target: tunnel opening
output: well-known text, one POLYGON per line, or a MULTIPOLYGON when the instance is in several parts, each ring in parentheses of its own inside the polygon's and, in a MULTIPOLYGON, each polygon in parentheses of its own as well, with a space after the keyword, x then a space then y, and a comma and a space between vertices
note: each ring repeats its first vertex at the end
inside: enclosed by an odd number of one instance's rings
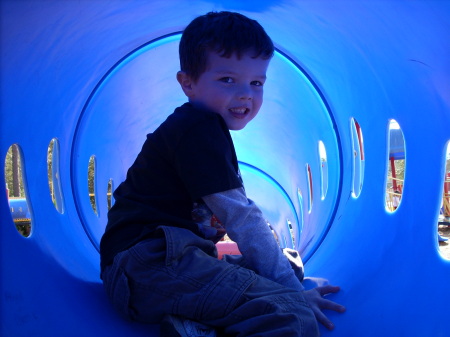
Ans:
MULTIPOLYGON (((334 216, 341 185, 341 153, 339 137, 333 116, 323 94, 304 69, 286 54, 277 49, 268 71, 268 80, 265 85, 265 97, 263 107, 253 122, 242 131, 232 133, 238 158, 242 163, 243 178, 248 194, 262 209, 269 223, 281 233, 281 237, 289 238, 292 232, 295 238, 281 242, 295 242, 295 248, 301 251, 303 258, 307 260, 317 248, 329 229, 334 216), (272 194, 261 190, 261 179, 282 187, 272 194), (296 197, 299 189, 309 197, 301 201, 296 197), (312 195, 320 196, 312 205, 312 195)), ((89 97, 80 115, 75 134, 72 153, 72 186, 75 192, 75 203, 84 228, 94 246, 98 249, 100 239, 106 225, 106 215, 110 202, 96 195, 98 188, 110 184, 119 185, 142 145, 145 135, 151 132, 178 106, 186 100, 174 77, 179 68, 177 53, 180 33, 176 32, 153 40, 129 53, 116 63, 102 78, 89 97), (90 169, 86 170, 87 162, 90 169)))

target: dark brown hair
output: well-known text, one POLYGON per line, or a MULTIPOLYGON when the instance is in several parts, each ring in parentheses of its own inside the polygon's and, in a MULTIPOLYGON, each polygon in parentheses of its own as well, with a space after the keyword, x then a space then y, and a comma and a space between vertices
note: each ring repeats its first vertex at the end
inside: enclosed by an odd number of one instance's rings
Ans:
POLYGON ((239 59, 243 53, 249 52, 254 53, 253 58, 259 58, 267 59, 273 56, 274 50, 274 46, 272 41, 263 28, 258 22, 238 13, 224 11, 222 12, 211 12, 196 18, 187 26, 182 35, 179 47, 180 64, 181 70, 187 73, 191 78, 195 82, 206 69, 207 63, 208 52, 214 52, 218 53, 223 57, 230 57, 235 53, 239 59))

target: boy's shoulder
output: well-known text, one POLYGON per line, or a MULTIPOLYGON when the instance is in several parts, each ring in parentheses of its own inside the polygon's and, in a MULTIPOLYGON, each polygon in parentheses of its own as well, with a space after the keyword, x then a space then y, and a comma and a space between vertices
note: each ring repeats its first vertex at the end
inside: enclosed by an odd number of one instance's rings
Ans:
POLYGON ((216 124, 217 122, 217 125, 222 124, 221 117, 219 114, 206 110, 197 109, 189 103, 186 103, 181 106, 175 109, 174 111, 161 126, 162 128, 168 127, 182 130, 186 130, 197 126, 207 124, 205 125, 216 124))
POLYGON ((148 145, 162 149, 178 149, 180 145, 197 147, 201 144, 211 143, 212 141, 218 146, 233 146, 231 136, 226 124, 220 114, 208 110, 198 109, 188 102, 179 107, 154 131, 147 135, 147 139, 148 145))
POLYGON ((171 116, 175 116, 177 118, 192 120, 194 121, 206 119, 215 118, 217 114, 207 110, 198 109, 188 102, 189 103, 185 103, 179 107, 176 108, 171 116))

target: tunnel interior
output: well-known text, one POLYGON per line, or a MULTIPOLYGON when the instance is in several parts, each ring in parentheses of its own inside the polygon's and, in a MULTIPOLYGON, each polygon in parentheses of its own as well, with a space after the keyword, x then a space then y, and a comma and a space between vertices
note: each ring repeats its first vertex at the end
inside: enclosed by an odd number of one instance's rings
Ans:
POLYGON ((322 331, 322 335, 353 336, 377 336, 399 330, 410 336, 444 336, 448 327, 434 316, 444 310, 449 297, 441 288, 450 278, 449 261, 439 253, 437 229, 450 139, 450 62, 450 3, 439 1, 261 1, 257 3, 232 1, 129 1, 1 1, 2 36, 1 63, 1 150, 4 159, 12 145, 19 151, 25 198, 32 228, 27 238, 16 231, 5 192, 1 194, 2 336, 72 335, 75 324, 84 335, 157 335, 158 328, 120 320, 110 307, 100 285, 98 244, 105 227, 108 208, 113 201, 107 195, 119 185, 146 138, 185 98, 174 77, 179 68, 177 47, 182 30, 191 19, 212 10, 238 11, 260 22, 276 44, 276 52, 269 68, 263 107, 256 119, 243 130, 232 133, 247 194, 261 207, 283 247, 294 247, 301 252, 308 276, 324 277, 343 289, 332 298, 349 308, 344 315, 329 314, 336 326, 335 332, 322 331), (386 209, 389 157, 399 152, 405 161, 401 200, 394 212, 386 209), (419 306, 404 307, 412 293, 419 306), (52 169, 48 169, 50 145, 52 169))

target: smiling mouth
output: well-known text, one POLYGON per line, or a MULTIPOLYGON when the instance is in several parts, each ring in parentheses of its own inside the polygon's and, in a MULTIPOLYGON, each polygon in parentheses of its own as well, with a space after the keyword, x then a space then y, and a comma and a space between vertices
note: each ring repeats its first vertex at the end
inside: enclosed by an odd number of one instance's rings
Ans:
POLYGON ((246 114, 250 111, 248 108, 244 107, 239 107, 241 108, 230 108, 229 110, 233 117, 238 118, 244 118, 246 114))

